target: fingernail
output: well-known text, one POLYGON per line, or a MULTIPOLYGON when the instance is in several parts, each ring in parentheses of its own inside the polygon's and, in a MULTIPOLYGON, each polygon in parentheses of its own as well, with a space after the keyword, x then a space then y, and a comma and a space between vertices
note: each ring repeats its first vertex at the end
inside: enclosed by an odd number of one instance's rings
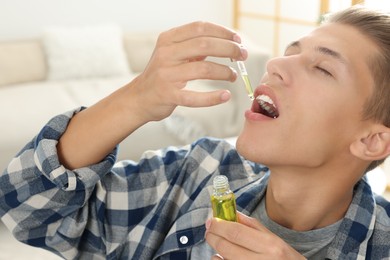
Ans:
POLYGON ((233 68, 231 68, 232 70, 233 76, 230 81, 233 82, 237 79, 238 75, 237 71, 233 68))
POLYGON ((233 74, 235 74, 235 78, 238 74, 237 71, 235 68, 231 67, 230 68, 233 74))
POLYGON ((241 43, 241 38, 238 34, 234 34, 233 37, 233 41, 238 42, 236 43, 241 43))
POLYGON ((229 91, 224 91, 221 95, 220 97, 221 101, 225 101, 224 102, 229 100, 230 99, 230 95, 231 96, 229 91))
POLYGON ((240 45, 240 49, 242 58, 244 61, 248 56, 248 52, 246 48, 242 45, 240 45))
POLYGON ((209 228, 211 225, 211 219, 207 219, 206 223, 205 224, 206 229, 210 229, 209 228))

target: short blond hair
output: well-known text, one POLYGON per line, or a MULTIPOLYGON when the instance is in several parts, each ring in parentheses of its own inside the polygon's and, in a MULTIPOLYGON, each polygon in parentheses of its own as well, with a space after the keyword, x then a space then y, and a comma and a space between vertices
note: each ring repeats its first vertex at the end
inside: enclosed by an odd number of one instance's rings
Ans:
MULTIPOLYGON (((390 127, 390 14, 379 10, 375 10, 364 7, 360 5, 356 5, 344 10, 328 15, 323 22, 328 23, 339 23, 352 26, 373 41, 377 46, 380 51, 380 55, 373 56, 369 62, 369 66, 374 80, 375 86, 372 96, 368 98, 364 108, 362 118, 365 119, 370 119, 385 125, 386 127, 390 127)), ((370 170, 381 164, 383 160, 378 161, 374 161, 367 170, 370 170)))

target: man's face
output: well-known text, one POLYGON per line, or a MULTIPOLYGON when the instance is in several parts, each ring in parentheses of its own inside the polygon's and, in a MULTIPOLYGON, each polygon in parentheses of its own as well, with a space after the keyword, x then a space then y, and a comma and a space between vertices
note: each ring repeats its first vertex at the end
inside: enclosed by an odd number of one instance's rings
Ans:
POLYGON ((339 24, 329 24, 320 27, 313 32, 288 46, 283 57, 275 58, 269 61, 266 72, 259 87, 255 89, 255 97, 263 94, 271 98, 277 109, 277 118, 268 117, 260 113, 260 105, 254 100, 251 110, 245 113, 246 121, 243 130, 238 139, 237 148, 242 155, 251 160, 271 166, 316 167, 342 159, 348 158, 350 145, 366 128, 368 122, 362 120, 362 111, 366 101, 373 91, 374 83, 369 66, 369 61, 378 51, 377 47, 366 37, 353 27, 339 24))

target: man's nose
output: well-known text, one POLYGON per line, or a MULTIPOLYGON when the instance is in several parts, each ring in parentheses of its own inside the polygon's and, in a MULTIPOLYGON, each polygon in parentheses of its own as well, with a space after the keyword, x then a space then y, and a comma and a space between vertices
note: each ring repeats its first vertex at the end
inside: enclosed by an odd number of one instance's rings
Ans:
POLYGON ((286 65, 285 63, 287 62, 284 57, 277 57, 279 58, 274 58, 268 61, 266 68, 267 70, 268 78, 273 81, 279 81, 283 82, 286 81, 287 77, 286 67, 286 65))

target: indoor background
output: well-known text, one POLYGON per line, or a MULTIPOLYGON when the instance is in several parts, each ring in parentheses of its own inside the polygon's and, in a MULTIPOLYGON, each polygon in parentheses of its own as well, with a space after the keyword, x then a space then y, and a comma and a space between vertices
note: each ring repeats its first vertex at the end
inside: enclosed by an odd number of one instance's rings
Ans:
MULTIPOLYGON (((322 14, 340 9, 363 1, 339 0, 201 0, 192 1, 172 0, 145 0, 141 1, 125 0, 113 0, 109 1, 97 0, 69 0, 65 1, 55 0, 1 0, 0 5, 0 41, 11 41, 21 39, 39 37, 45 28, 52 25, 65 26, 78 26, 102 24, 109 22, 118 24, 126 31, 135 31, 152 30, 158 32, 189 22, 199 20, 209 21, 235 28, 243 33, 257 44, 268 50, 271 56, 280 55, 288 43, 317 26, 322 14)), ((14 240, 4 226, 0 225, 0 259, 46 259, 46 260, 59 258, 45 251, 26 246, 14 240)), ((390 0, 366 0, 364 4, 382 9, 390 10, 390 0)), ((378 176, 385 176, 376 184, 381 192, 386 190, 386 175, 390 176, 385 170, 390 171, 390 166, 388 164, 382 167, 378 176)))

